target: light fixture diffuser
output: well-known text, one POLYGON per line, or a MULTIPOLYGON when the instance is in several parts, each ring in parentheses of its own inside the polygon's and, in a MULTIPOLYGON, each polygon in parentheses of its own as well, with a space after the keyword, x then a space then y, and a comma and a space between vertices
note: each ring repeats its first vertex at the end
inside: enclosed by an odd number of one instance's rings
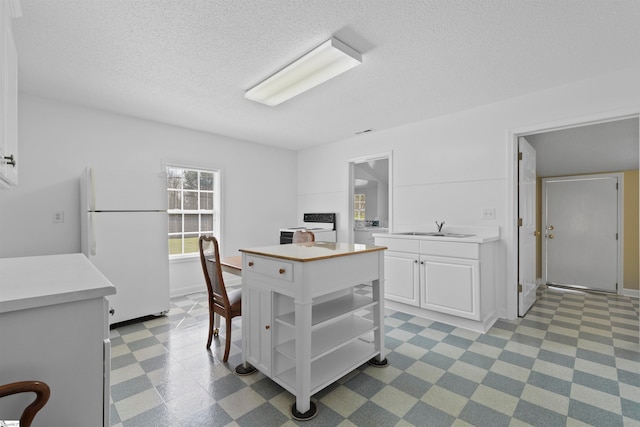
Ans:
POLYGON ((270 106, 275 106, 332 78, 358 65, 362 62, 361 54, 337 39, 333 37, 322 44, 250 89, 245 94, 245 98, 270 106))

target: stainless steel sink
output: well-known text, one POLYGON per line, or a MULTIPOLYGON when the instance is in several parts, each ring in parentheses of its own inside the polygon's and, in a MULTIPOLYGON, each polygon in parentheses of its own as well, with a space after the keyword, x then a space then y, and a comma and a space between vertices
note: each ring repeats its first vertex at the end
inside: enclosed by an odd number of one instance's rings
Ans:
POLYGON ((421 236, 444 237, 449 237, 460 238, 471 237, 475 234, 452 233, 448 232, 401 232, 399 233, 393 233, 398 235, 421 236))

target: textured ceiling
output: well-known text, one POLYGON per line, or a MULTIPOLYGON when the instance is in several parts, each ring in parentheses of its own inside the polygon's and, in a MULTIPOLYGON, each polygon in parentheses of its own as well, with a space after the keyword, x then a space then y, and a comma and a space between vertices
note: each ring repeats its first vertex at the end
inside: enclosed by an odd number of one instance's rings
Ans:
POLYGON ((15 21, 15 36, 19 54, 20 91, 120 113, 285 148, 298 149, 347 138, 364 129, 380 130, 560 85, 640 64, 640 0, 605 0, 297 0, 22 0, 23 16, 15 21), (333 34, 363 54, 363 65, 274 108, 243 99, 244 91, 325 40, 333 34))

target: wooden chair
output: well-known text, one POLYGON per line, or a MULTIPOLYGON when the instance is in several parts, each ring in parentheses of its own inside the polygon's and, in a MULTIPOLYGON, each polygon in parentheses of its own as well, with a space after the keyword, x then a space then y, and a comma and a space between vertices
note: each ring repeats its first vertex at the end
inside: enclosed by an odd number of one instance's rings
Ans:
POLYGON ((30 427, 33 420, 38 411, 44 407, 50 396, 50 388, 46 383, 38 381, 22 381, 3 385, 0 385, 0 397, 8 396, 19 393, 32 392, 36 394, 35 400, 24 409, 20 419, 20 427, 30 427))
POLYGON ((315 240, 315 236, 313 232, 309 231, 306 231, 298 230, 294 232, 292 243, 299 243, 314 242, 315 240))
POLYGON ((225 342, 225 350, 223 358, 225 363, 228 359, 231 341, 231 324, 234 317, 241 316, 241 288, 228 292, 225 286, 220 262, 219 247, 217 239, 212 236, 201 236, 199 239, 199 247, 201 263, 208 291, 209 319, 209 334, 206 348, 209 349, 211 345, 213 336, 218 336, 219 329, 214 326, 215 313, 225 318, 226 331, 225 342))

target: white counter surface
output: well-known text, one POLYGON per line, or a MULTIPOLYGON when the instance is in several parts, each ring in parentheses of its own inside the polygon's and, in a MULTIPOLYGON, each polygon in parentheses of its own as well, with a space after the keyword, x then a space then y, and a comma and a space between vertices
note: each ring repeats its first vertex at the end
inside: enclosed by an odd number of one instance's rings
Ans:
POLYGON ((399 233, 379 233, 381 234, 374 233, 373 237, 395 238, 402 239, 422 240, 455 242, 466 243, 486 243, 498 240, 500 239, 499 232, 485 231, 479 231, 481 232, 467 230, 461 231, 448 231, 446 232, 473 234, 472 236, 466 237, 429 236, 421 235, 410 235, 399 233))
POLYGON ((269 246, 244 249, 240 249, 240 252, 277 258, 304 262, 349 255, 366 252, 378 251, 386 249, 386 247, 380 246, 372 246, 361 244, 356 244, 325 242, 313 242, 309 243, 299 243, 269 246))
POLYGON ((10 258, 0 258, 0 313, 64 303, 100 297, 115 294, 117 290, 96 267, 82 254, 66 254, 45 256, 10 258))

